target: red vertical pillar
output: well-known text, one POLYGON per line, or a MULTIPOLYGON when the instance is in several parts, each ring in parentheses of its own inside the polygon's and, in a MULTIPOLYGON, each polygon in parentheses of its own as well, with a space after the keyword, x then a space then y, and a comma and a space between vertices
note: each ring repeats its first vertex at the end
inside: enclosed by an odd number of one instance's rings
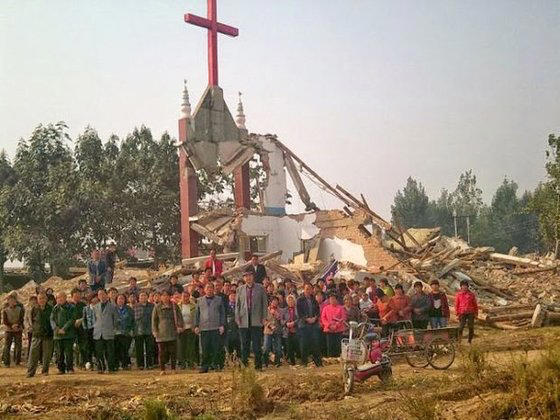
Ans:
POLYGON ((234 194, 235 204, 237 208, 241 208, 250 209, 250 190, 249 167, 249 162, 234 170, 234 194))
MULTIPOLYGON (((181 244, 181 254, 183 258, 189 258, 198 256, 198 233, 194 231, 190 228, 189 218, 198 213, 198 182, 195 170, 189 160, 183 147, 179 147, 180 202, 181 244)), ((187 142, 187 134, 188 118, 183 118, 179 120, 179 143, 187 142)))

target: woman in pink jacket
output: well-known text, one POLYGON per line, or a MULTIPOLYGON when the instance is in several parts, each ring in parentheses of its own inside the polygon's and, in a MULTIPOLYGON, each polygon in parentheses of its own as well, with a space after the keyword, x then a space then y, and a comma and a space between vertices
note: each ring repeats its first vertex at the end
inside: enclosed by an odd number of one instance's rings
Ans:
POLYGON ((474 336, 474 321, 478 314, 478 306, 475 294, 469 290, 469 282, 463 279, 460 284, 461 289, 457 293, 455 297, 455 308, 457 317, 460 323, 459 328, 459 338, 462 339, 463 330, 466 323, 468 326, 468 343, 470 344, 474 336))
POLYGON ((345 331, 346 312, 343 306, 339 304, 336 296, 334 293, 329 295, 329 301, 323 308, 321 312, 321 325, 326 337, 327 351, 327 357, 339 357, 341 350, 341 334, 345 331))

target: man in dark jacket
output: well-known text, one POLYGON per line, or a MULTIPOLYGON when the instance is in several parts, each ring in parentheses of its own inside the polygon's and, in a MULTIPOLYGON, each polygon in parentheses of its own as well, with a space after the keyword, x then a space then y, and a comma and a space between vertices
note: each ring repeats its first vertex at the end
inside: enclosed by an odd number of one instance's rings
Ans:
POLYGON ((116 252, 116 246, 113 242, 112 244, 110 244, 105 253, 106 270, 105 277, 105 284, 111 284, 113 280, 117 257, 116 252))
POLYGON ((22 340, 22 336, 24 324, 24 307, 17 300, 17 295, 13 293, 8 296, 7 305, 2 312, 2 322, 5 328, 5 335, 4 348, 2 358, 5 366, 9 368, 10 362, 10 349, 12 345, 12 341, 15 345, 14 360, 17 367, 21 362, 22 340))
POLYGON ((409 310, 411 314, 412 323, 415 329, 427 329, 430 318, 430 312, 432 303, 430 298, 423 290, 423 282, 418 281, 413 284, 414 293, 411 297, 409 310))
POLYGON ((264 265, 260 263, 259 262, 259 258, 257 255, 253 255, 251 259, 251 263, 247 270, 253 273, 255 282, 256 283, 262 284, 264 279, 267 275, 266 269, 264 265))
POLYGON ((47 297, 43 292, 37 296, 38 304, 31 309, 31 316, 30 316, 32 332, 32 338, 28 363, 27 377, 34 377, 41 354, 42 356, 42 375, 48 375, 49 366, 53 352, 53 331, 50 322, 50 318, 52 311, 52 307, 47 302, 47 297))
POLYGON ((304 284, 304 292, 302 296, 297 299, 296 309, 297 311, 297 318, 299 323, 298 330, 301 349, 301 358, 303 366, 307 364, 309 352, 310 353, 316 366, 322 366, 322 362, 320 352, 320 312, 319 305, 316 300, 313 293, 313 286, 309 283, 304 284))
POLYGON ((75 337, 75 331, 74 324, 76 320, 75 307, 67 301, 66 293, 61 292, 56 295, 57 303, 53 309, 51 315, 51 324, 54 334, 54 343, 57 353, 57 366, 60 374, 64 374, 67 372, 74 373, 73 358, 73 345, 75 337))
POLYGON ((105 261, 101 259, 99 250, 94 250, 92 253, 92 257, 87 266, 90 283, 90 287, 92 291, 96 291, 105 287, 105 279, 107 271, 107 265, 105 261))

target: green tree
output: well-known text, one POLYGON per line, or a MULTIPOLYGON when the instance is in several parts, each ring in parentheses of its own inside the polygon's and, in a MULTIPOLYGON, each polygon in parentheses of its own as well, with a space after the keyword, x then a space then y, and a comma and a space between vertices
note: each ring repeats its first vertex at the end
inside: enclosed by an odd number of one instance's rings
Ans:
POLYGON ((441 191, 440 195, 437 200, 433 200, 429 202, 428 211, 429 224, 434 227, 439 226, 441 229, 441 234, 448 236, 454 236, 453 208, 453 204, 451 195, 448 190, 444 188, 441 191))
POLYGON ((178 258, 180 228, 178 160, 175 144, 166 132, 157 143, 154 139, 149 129, 143 126, 134 130, 122 143, 116 166, 120 178, 113 186, 121 193, 118 202, 119 214, 114 216, 121 219, 119 232, 114 232, 114 237, 121 248, 129 249, 135 247, 150 250, 157 265, 161 260, 178 258))
POLYGON ((84 132, 77 139, 74 152, 78 167, 79 185, 77 193, 81 210, 80 233, 83 240, 83 247, 92 249, 102 247, 107 241, 119 228, 113 224, 116 212, 115 206, 119 204, 115 199, 119 194, 114 194, 113 183, 116 177, 116 164, 115 159, 118 154, 118 147, 114 139, 107 150, 97 132, 92 127, 87 127, 84 132), (116 155, 111 156, 113 144, 117 148, 116 155))
POLYGON ((538 215, 540 235, 546 247, 554 251, 555 255, 558 255, 560 240, 560 137, 550 133, 548 140, 548 147, 546 151, 546 162, 545 166, 547 173, 547 181, 539 185, 535 191, 528 207, 538 215))
POLYGON ((13 188, 3 194, 3 204, 7 213, 6 219, 8 226, 6 230, 5 244, 16 257, 26 262, 34 279, 40 281, 46 277, 45 263, 49 263, 52 275, 65 275, 69 259, 80 249, 80 240, 78 232, 80 216, 80 208, 76 196, 78 180, 75 164, 72 153, 66 143, 70 140, 66 130, 67 126, 63 122, 44 126, 40 125, 33 132, 30 139, 19 142, 13 166, 16 178, 13 188))
POLYGON ((430 220, 429 207, 429 199, 422 184, 411 177, 409 177, 405 186, 402 191, 398 190, 394 199, 394 203, 391 207, 392 221, 407 228, 412 227, 424 227, 431 226, 432 220, 430 220))
POLYGON ((5 204, 1 201, 3 197, 10 194, 9 190, 12 188, 16 181, 16 177, 15 172, 4 150, 0 151, 0 293, 4 292, 4 266, 8 258, 9 253, 8 249, 5 245, 5 238, 8 225, 8 216, 5 204))

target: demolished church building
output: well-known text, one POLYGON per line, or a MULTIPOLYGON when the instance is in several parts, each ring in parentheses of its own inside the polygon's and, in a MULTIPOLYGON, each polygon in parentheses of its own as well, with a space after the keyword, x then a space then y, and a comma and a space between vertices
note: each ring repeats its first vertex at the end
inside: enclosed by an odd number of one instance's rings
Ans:
POLYGON ((245 116, 240 97, 235 121, 230 113, 218 86, 209 86, 192 115, 186 85, 183 94, 182 116, 179 122, 181 136, 189 140, 180 142, 179 151, 184 160, 181 175, 181 210, 188 212, 188 220, 182 219, 183 259, 198 256, 191 242, 201 237, 228 253, 238 253, 237 261, 242 261, 252 254, 262 255, 282 251, 277 260, 284 264, 292 263, 302 267, 309 265, 314 271, 334 260, 351 264, 357 269, 377 272, 396 265, 399 261, 382 245, 386 239, 404 245, 404 235, 370 209, 363 195, 360 201, 342 187, 330 185, 307 165, 274 135, 249 134, 245 126, 245 116), (219 169, 226 174, 234 173, 235 183, 235 206, 219 208, 208 212, 199 212, 197 203, 192 202, 192 189, 196 187, 196 171, 204 170, 211 175, 219 169), (243 169, 256 154, 266 175, 260 189, 259 209, 255 210, 242 195, 248 195, 248 179, 243 180, 243 169), (324 190, 339 198, 342 204, 342 209, 320 209, 312 201, 302 178, 303 174, 324 190), (286 214, 289 176, 306 211, 300 214, 286 214))

